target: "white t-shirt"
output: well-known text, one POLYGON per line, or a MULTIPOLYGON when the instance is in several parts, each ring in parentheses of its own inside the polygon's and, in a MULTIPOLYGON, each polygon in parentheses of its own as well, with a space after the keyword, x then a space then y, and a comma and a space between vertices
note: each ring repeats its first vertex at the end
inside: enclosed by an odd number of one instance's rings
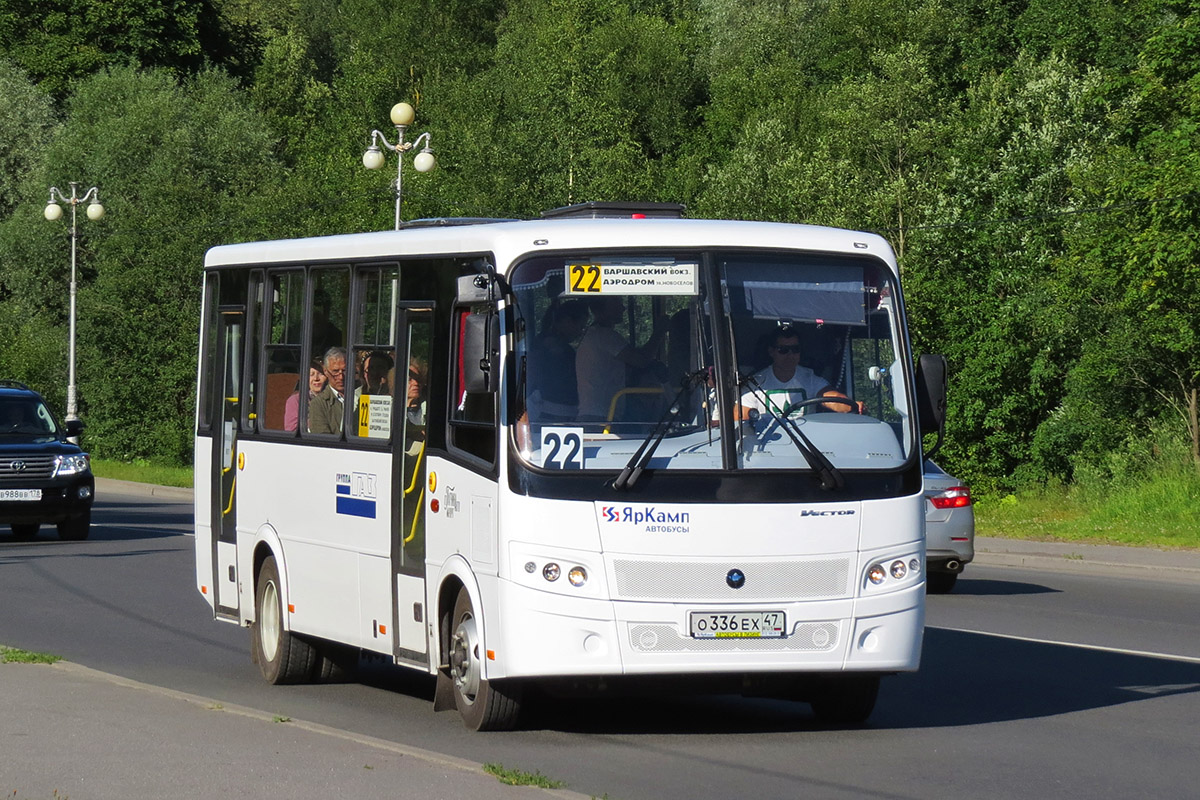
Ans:
POLYGON ((626 364, 616 356, 628 345, 626 341, 616 329, 592 325, 585 333, 576 352, 576 371, 579 401, 579 414, 581 418, 607 419, 613 396, 626 387, 626 364))
POLYGON ((776 376, 771 365, 756 373, 751 380, 758 383, 751 383, 742 395, 741 404, 746 409, 755 409, 761 413, 767 413, 760 395, 765 394, 778 412, 782 413, 789 404, 816 397, 824 390, 831 388, 829 382, 806 367, 799 366, 789 381, 780 381, 776 376), (752 392, 751 387, 757 390, 752 392))

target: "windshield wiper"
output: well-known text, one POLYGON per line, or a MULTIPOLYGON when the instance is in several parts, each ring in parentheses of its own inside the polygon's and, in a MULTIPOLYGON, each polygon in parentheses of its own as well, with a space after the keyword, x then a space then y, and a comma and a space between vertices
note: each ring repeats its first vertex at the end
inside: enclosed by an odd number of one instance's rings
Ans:
POLYGON ((832 463, 812 442, 794 422, 776 409, 754 376, 750 375, 738 385, 748 387, 774 419, 773 425, 777 425, 786 433, 810 467, 818 475, 823 490, 844 489, 845 482, 841 472, 832 463))
POLYGON ((684 396, 704 380, 707 373, 703 370, 683 375, 680 389, 676 396, 613 483, 613 488, 619 490, 631 488, 637 481, 660 443, 680 413, 680 404, 684 396))

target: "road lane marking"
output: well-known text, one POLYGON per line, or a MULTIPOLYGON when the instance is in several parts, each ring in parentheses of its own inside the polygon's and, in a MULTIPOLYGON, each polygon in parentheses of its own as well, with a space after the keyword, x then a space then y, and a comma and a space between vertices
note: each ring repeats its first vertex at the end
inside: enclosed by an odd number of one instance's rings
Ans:
POLYGON ((1030 643, 1064 646, 1116 654, 1156 658, 1194 664, 1200 664, 1200 657, 1195 657, 1173 654, 1071 642, 1030 637, 986 631, 940 626, 926 626, 934 629, 1002 638, 1030 643))

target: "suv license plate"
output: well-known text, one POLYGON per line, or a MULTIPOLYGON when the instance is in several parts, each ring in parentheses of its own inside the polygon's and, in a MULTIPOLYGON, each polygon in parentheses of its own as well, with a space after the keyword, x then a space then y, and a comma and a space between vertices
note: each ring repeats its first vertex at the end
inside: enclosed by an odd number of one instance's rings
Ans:
POLYGON ((7 489, 5 490, 0 490, 0 501, 40 501, 42 498, 42 489, 7 489))
POLYGON ((782 610, 765 611, 717 612, 690 612, 690 628, 692 638, 786 638, 786 615, 782 610))

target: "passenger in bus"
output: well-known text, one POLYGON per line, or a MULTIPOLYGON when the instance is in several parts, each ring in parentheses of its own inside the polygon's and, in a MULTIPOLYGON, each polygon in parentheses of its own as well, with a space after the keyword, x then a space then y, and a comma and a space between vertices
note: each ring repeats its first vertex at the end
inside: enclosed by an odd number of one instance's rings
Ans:
POLYGON ((588 311, 582 300, 567 300, 553 309, 542 336, 534 341, 528 358, 529 410, 533 420, 540 422, 562 422, 575 420, 578 414, 579 398, 576 380, 576 351, 573 344, 584 332, 588 319, 588 311))
MULTIPOLYGON (((309 364, 308 395, 310 405, 314 397, 323 390, 327 382, 323 369, 323 365, 320 359, 313 359, 309 364)), ((283 428, 286 431, 296 431, 298 427, 299 413, 300 387, 298 385, 297 390, 285 400, 283 428)))
MULTIPOLYGON (((642 348, 634 348, 614 327, 620 322, 625 306, 624 298, 617 296, 608 296, 594 300, 591 307, 593 322, 584 334, 576 354, 576 372, 579 400, 579 420, 584 421, 607 421, 609 417, 614 399, 621 390, 627 388, 627 367, 645 369, 655 363, 654 356, 666 332, 655 318, 653 334, 642 348)), ((619 408, 613 418, 621 416, 619 408)))
POLYGON ((322 361, 324 374, 328 381, 325 387, 309 402, 309 431, 313 433, 341 434, 343 425, 344 394, 346 371, 346 352, 344 348, 334 346, 327 350, 322 361))
MULTIPOLYGON (((787 413, 789 405, 817 397, 846 397, 810 368, 800 365, 801 355, 800 337, 798 331, 789 324, 776 329, 767 350, 772 363, 750 377, 741 398, 737 414, 738 419, 745 419, 750 408, 762 413, 767 411, 763 401, 763 394, 777 414, 787 413)), ((824 409, 843 413, 860 409, 861 404, 830 402, 821 404, 824 409)))
MULTIPOLYGON (((426 422, 426 414, 427 410, 425 395, 428 384, 427 368, 424 360, 415 357, 410 360, 406 394, 406 412, 409 425, 423 427, 426 422)), ((419 432, 423 439, 423 430, 419 432)))

